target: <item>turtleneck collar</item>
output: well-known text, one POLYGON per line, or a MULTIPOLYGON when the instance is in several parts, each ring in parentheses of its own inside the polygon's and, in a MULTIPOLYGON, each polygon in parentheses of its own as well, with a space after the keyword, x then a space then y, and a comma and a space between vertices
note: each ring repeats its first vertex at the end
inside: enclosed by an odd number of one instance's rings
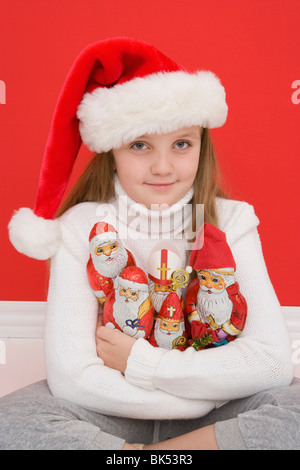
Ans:
POLYGON ((129 229, 139 233, 142 238, 174 238, 191 227, 192 213, 192 205, 190 204, 194 193, 193 187, 186 193, 184 197, 174 204, 165 208, 161 205, 161 210, 153 210, 149 209, 144 205, 138 203, 129 197, 121 185, 117 175, 115 177, 115 200, 112 202, 115 206, 117 217, 121 223, 126 224, 129 229))

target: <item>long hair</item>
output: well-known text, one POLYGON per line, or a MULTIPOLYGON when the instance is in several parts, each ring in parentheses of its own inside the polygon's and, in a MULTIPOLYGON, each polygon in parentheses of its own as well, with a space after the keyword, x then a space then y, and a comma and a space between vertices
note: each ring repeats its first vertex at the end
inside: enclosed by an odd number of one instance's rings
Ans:
MULTIPOLYGON (((216 197, 226 198, 227 197, 221 188, 221 177, 217 160, 209 129, 202 129, 201 140, 201 147, 198 168, 194 182, 193 211, 193 230, 196 231, 196 210, 197 204, 204 204, 204 221, 212 224, 218 227, 218 222, 216 206, 216 197)), ((115 165, 112 151, 95 155, 90 162, 71 190, 69 194, 58 210, 56 217, 60 216, 70 208, 78 203, 90 201, 101 202, 106 202, 113 197, 115 193, 114 186, 114 179, 115 165)))

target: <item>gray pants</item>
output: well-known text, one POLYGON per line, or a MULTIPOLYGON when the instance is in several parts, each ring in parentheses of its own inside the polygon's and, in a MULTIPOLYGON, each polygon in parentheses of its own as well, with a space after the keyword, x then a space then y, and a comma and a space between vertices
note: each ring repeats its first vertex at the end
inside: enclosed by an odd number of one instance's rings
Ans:
POLYGON ((221 450, 274 450, 300 449, 300 379, 295 379, 291 386, 269 390, 244 399, 235 400, 213 411, 204 417, 192 420, 145 421, 106 416, 90 411, 61 399, 52 396, 45 381, 39 382, 8 395, 0 399, 0 450, 9 450, 117 450, 121 449, 125 441, 132 443, 138 442, 147 444, 171 438, 214 423, 217 442, 221 450))

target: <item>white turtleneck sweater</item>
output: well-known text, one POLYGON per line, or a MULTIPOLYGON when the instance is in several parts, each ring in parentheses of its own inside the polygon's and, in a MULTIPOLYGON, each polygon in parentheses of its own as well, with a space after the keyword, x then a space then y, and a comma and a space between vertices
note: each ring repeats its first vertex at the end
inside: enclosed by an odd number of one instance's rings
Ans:
MULTIPOLYGON (((225 232, 237 265, 235 277, 248 304, 248 314, 244 332, 234 341, 221 347, 200 351, 190 348, 183 352, 152 347, 145 339, 137 339, 128 358, 125 377, 119 372, 104 366, 103 361, 96 356, 95 331, 98 312, 98 303, 90 287, 86 272, 86 265, 89 255, 89 233, 95 223, 103 219, 117 228, 122 242, 134 255, 137 265, 147 272, 147 258, 153 247, 162 239, 170 238, 181 254, 185 254, 185 239, 179 236, 183 228, 181 215, 194 194, 192 190, 180 201, 169 209, 159 214, 161 229, 156 231, 157 223, 149 224, 149 220, 159 215, 127 198, 118 180, 116 180, 116 197, 106 204, 92 203, 81 203, 68 210, 60 219, 62 239, 59 250, 51 260, 51 266, 45 335, 46 364, 48 384, 53 394, 92 410, 108 415, 145 419, 185 419, 203 416, 222 403, 233 399, 251 395, 259 391, 273 387, 286 385, 291 382, 293 373, 288 333, 279 304, 268 276, 256 227, 259 223, 252 207, 246 203, 222 199, 217 200, 219 228, 225 232), (162 223, 171 213, 171 230, 162 223)), ((183 255, 183 269, 186 263, 183 255)), ((190 223, 185 216, 185 224, 190 223)))

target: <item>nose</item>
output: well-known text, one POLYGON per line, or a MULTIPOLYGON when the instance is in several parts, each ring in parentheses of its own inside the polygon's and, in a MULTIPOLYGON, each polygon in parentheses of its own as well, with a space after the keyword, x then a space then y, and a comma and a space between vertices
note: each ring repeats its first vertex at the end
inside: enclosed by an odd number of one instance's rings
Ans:
POLYGON ((106 248, 104 252, 104 253, 106 256, 110 256, 110 255, 112 251, 110 248, 106 248))
POLYGON ((213 286, 213 285, 212 281, 208 280, 205 282, 206 287, 208 288, 212 288, 213 286))
POLYGON ((173 173, 173 156, 167 152, 165 151, 160 151, 162 152, 158 152, 153 156, 153 160, 151 168, 152 173, 156 175, 161 175, 163 176, 168 175, 173 173))

